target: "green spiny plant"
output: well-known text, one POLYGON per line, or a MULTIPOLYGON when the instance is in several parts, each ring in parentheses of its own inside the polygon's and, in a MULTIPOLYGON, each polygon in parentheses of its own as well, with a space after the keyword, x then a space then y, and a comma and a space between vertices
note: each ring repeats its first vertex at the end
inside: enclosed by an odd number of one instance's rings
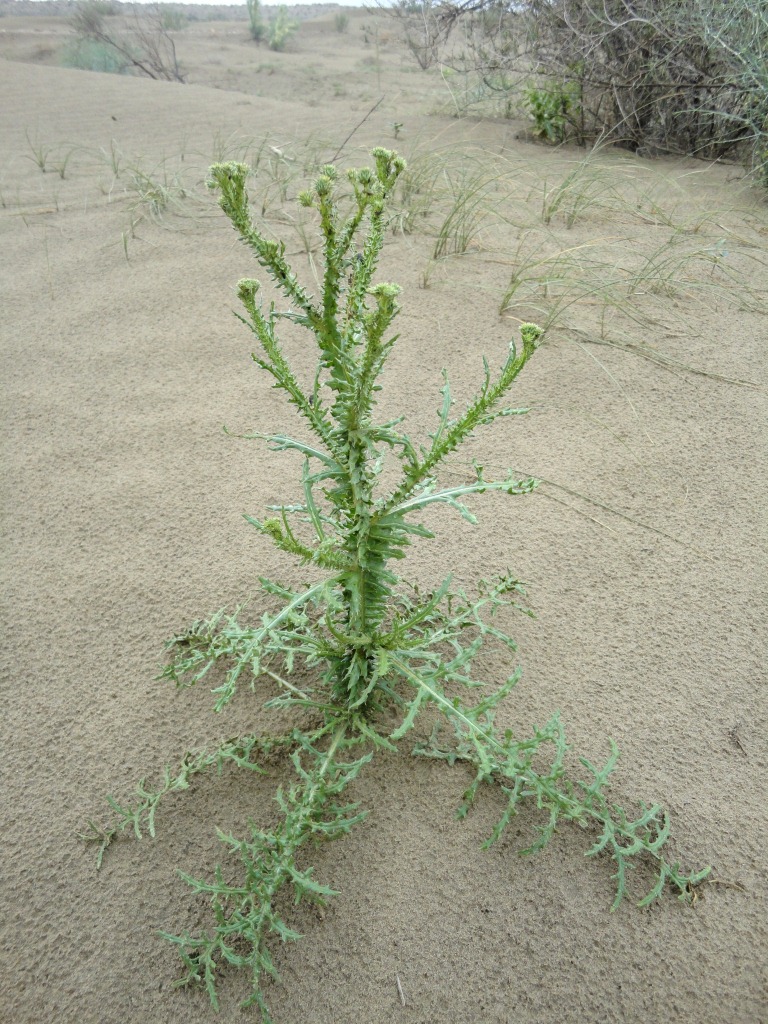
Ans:
POLYGON ((438 724, 413 753, 469 766, 470 778, 459 813, 465 815, 482 786, 495 787, 503 805, 486 847, 497 841, 523 801, 533 801, 545 819, 527 853, 543 848, 563 820, 593 829, 589 856, 605 852, 615 861, 616 907, 626 892, 629 869, 642 857, 653 865, 656 879, 641 904, 656 900, 668 885, 686 900, 707 871, 687 874, 663 855, 670 828, 666 814, 656 804, 628 814, 606 795, 618 754, 615 744, 603 768, 582 758, 583 778, 571 778, 566 771, 567 742, 558 714, 526 739, 496 728, 495 711, 519 681, 519 668, 495 688, 473 677, 473 661, 488 642, 514 653, 516 645, 495 616, 515 608, 526 612, 523 588, 511 573, 479 586, 472 597, 446 579, 427 594, 402 579, 394 568, 414 540, 435 536, 418 516, 430 506, 443 505, 475 523, 465 498, 490 491, 526 496, 537 482, 510 474, 491 480, 476 462, 471 477, 452 487, 439 484, 439 467, 483 426, 527 410, 506 405, 506 395, 536 349, 541 330, 530 322, 521 326, 522 350, 510 345, 501 369, 493 373, 486 360, 479 388, 463 413, 455 417, 450 384, 445 373, 435 430, 419 445, 398 428, 402 419, 378 422, 376 411, 380 374, 397 340, 390 327, 398 313, 398 285, 373 281, 385 237, 386 205, 405 163, 397 154, 381 148, 373 150, 374 167, 348 171, 346 190, 335 166, 325 166, 311 190, 300 193, 299 204, 319 217, 323 249, 322 290, 317 299, 306 291, 286 259, 284 243, 266 238, 251 219, 247 190, 248 166, 236 162, 213 165, 210 184, 220 192, 220 205, 290 309, 259 302, 260 283, 247 277, 237 287, 246 314, 240 317, 259 343, 253 359, 300 414, 311 441, 279 433, 244 435, 301 458, 300 500, 270 507, 267 518, 245 517, 255 530, 320 578, 300 588, 262 577, 260 583, 270 609, 254 622, 243 621, 243 607, 197 622, 167 643, 172 657, 161 675, 185 689, 220 671, 213 692, 217 712, 264 676, 279 688, 264 710, 300 713, 305 724, 286 732, 230 739, 215 750, 186 754, 175 773, 167 768, 159 788, 140 783, 135 801, 124 805, 110 798, 114 819, 108 826, 91 823, 85 837, 99 844, 99 858, 120 833, 154 834, 156 809, 166 794, 187 788, 192 776, 231 764, 258 772, 260 758, 276 748, 287 751, 296 778, 276 793, 280 822, 269 831, 250 824, 244 837, 218 832, 228 857, 208 881, 181 875, 214 909, 213 931, 163 936, 176 946, 186 970, 181 984, 202 984, 216 1008, 218 978, 227 964, 249 970, 253 989, 245 1004, 257 1006, 268 1023, 264 978, 277 976, 272 946, 301 938, 281 914, 281 891, 292 888, 295 898, 324 903, 335 891, 316 878, 304 851, 316 842, 345 836, 367 813, 346 797, 348 787, 378 750, 395 750, 429 707, 438 724), (318 348, 313 385, 302 387, 278 334, 284 320, 306 330, 318 348), (387 486, 384 465, 395 460, 400 478, 387 486), (289 677, 301 665, 303 689, 289 677))

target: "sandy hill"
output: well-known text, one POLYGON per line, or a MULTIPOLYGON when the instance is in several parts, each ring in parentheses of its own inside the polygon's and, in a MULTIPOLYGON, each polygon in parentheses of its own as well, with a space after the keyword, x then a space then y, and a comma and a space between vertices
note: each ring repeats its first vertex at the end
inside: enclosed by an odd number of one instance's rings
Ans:
MULTIPOLYGON (((178 35, 189 85, 54 67, 68 30, 55 20, 3 18, 0 65, 0 243, 4 409, 3 877, 0 1018, 9 1024, 198 1024, 215 1018, 204 992, 177 991, 178 956, 155 932, 206 929, 209 910, 174 873, 208 877, 222 853, 214 832, 274 819, 272 793, 290 773, 277 761, 268 780, 225 771, 162 805, 155 840, 117 842, 97 874, 92 850, 76 839, 86 820, 106 818, 105 793, 122 799, 188 750, 264 727, 260 704, 247 694, 216 718, 206 686, 180 693, 155 680, 165 640, 201 616, 247 598, 261 573, 287 579, 293 571, 240 517, 300 494, 295 462, 221 431, 288 429, 283 405, 248 357, 255 341, 232 315, 235 281, 256 269, 204 186, 207 166, 218 158, 252 162, 255 211, 288 248, 309 288, 320 261, 313 226, 292 201, 308 175, 329 158, 357 166, 372 144, 398 145, 410 160, 412 190, 396 202, 381 278, 403 285, 400 339, 383 384, 382 416, 403 413, 414 435, 434 429, 443 366, 462 405, 481 378, 483 353, 497 366, 521 318, 546 320, 550 330, 513 399, 532 410, 478 436, 472 451, 491 472, 514 466, 545 481, 531 498, 476 500, 480 526, 436 516, 439 539, 413 551, 408 571, 428 589, 451 571, 462 586, 510 570, 527 582, 537 621, 509 619, 525 675, 498 720, 523 734, 560 709, 572 745, 570 763, 605 760, 610 735, 622 749, 616 799, 664 803, 673 820, 672 852, 687 868, 714 865, 692 908, 669 898, 640 911, 628 900, 612 915, 611 863, 583 857, 592 837, 564 828, 542 854, 518 859, 539 818, 530 806, 490 852, 479 850, 501 808, 489 791, 463 823, 453 816, 469 777, 458 765, 384 755, 355 784, 354 798, 372 813, 350 836, 313 854, 318 878, 340 891, 324 911, 285 906, 302 942, 274 949, 283 984, 269 987, 270 1007, 278 1024, 597 1024, 756 1024, 766 1020, 766 663, 766 207, 737 168, 666 159, 652 164, 619 152, 554 151, 520 140, 521 123, 450 117, 453 101, 443 76, 418 73, 384 26, 366 33, 370 15, 359 14, 343 34, 327 19, 298 34, 284 55, 253 48, 240 24, 197 23, 178 35), (460 201, 465 219, 446 221, 460 201)), ((253 1021, 256 1012, 239 1010, 249 980, 232 969, 221 982, 222 1022, 253 1021)), ((486 677, 501 682, 514 664, 509 653, 484 660, 486 677)), ((286 342, 302 373, 311 373, 311 355, 289 331, 286 342)))

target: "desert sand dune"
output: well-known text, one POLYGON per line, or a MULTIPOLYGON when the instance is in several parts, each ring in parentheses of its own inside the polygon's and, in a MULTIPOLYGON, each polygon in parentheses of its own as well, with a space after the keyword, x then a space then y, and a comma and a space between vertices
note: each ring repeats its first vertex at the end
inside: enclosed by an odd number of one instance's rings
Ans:
MULTIPOLYGON (((404 412, 413 434, 433 429, 443 366, 449 370, 459 405, 469 397, 487 359, 498 365, 520 318, 541 316, 548 300, 533 263, 573 252, 570 275, 626 276, 675 234, 675 253, 699 253, 637 286, 620 310, 586 287, 562 313, 515 389, 514 401, 533 410, 478 436, 471 451, 489 468, 513 466, 548 481, 526 498, 483 496, 472 504, 481 524, 435 516, 439 540, 412 549, 409 571, 428 588, 450 571, 464 587, 508 569, 526 582, 537 620, 509 619, 525 675, 498 718, 522 733, 560 709, 576 757, 604 760, 612 736, 623 752, 614 788, 622 803, 660 801, 672 816, 671 852, 687 869, 714 866, 693 907, 668 897, 643 910, 627 899, 614 914, 610 861, 583 858, 589 838, 565 827, 538 856, 518 858, 538 819, 528 807, 491 851, 480 851, 499 807, 489 792, 463 822, 453 817, 468 779, 462 769, 400 755, 379 756, 354 786, 354 798, 372 813, 350 836, 313 854, 317 877, 340 892, 322 913, 303 905, 285 910, 303 940, 274 950, 283 983, 268 986, 269 1005, 278 1024, 597 1024, 757 1024, 768 1020, 765 835, 768 768, 765 664, 768 208, 736 167, 667 159, 652 163, 607 150, 598 164, 615 185, 566 224, 563 205, 542 225, 541 198, 584 158, 577 148, 549 149, 517 139, 521 123, 451 117, 441 77, 415 73, 393 39, 365 47, 360 13, 343 35, 326 19, 306 24, 283 55, 253 48, 241 23, 195 24, 177 44, 190 81, 186 86, 53 66, 59 23, 40 24, 43 55, 0 60, 0 234, 4 415, 3 872, 0 1019, 9 1024, 196 1024, 216 1018, 204 992, 177 990, 178 955, 155 933, 205 930, 209 912, 174 872, 208 877, 222 853, 215 833, 274 818, 273 790, 289 773, 276 761, 267 779, 224 771, 162 805, 155 840, 119 840, 96 872, 93 850, 76 839, 86 820, 104 818, 106 793, 121 798, 189 750, 262 727, 260 704, 245 693, 217 717, 207 687, 178 693, 156 679, 165 640, 197 618, 253 593, 258 575, 302 576, 241 518, 300 493, 295 461, 221 432, 286 428, 282 403, 249 357, 254 340, 232 315, 235 281, 257 269, 203 185, 212 160, 261 156, 253 193, 312 285, 294 201, 306 166, 330 159, 380 96, 386 97, 337 156, 343 166, 361 166, 371 145, 398 146, 414 166, 437 159, 440 188, 462 166, 493 178, 462 255, 432 260, 441 217, 429 214, 390 236, 380 277, 403 285, 399 341, 383 383, 382 417, 404 412), (529 281, 499 315, 500 299, 529 253, 529 281)), ((220 984, 223 1022, 258 1019, 238 1005, 250 990, 244 973, 229 969, 220 984)), ((491 655, 482 667, 497 682, 510 674, 509 656, 491 655)), ((35 19, 5 17, 0 26, 11 35, 35 19)), ((296 346, 294 358, 308 372, 312 355, 296 346)))

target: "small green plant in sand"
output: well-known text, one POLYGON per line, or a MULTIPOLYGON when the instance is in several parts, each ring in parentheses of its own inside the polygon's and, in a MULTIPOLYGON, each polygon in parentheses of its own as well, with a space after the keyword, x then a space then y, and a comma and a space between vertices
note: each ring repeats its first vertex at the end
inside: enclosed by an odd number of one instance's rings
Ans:
POLYGON ((138 163, 128 169, 128 183, 130 193, 135 197, 131 203, 131 212, 139 217, 147 216, 158 223, 169 210, 179 210, 183 200, 190 196, 190 190, 184 185, 179 171, 169 172, 164 164, 149 172, 138 163))
POLYGON ((109 801, 115 816, 108 826, 91 825, 87 837, 99 845, 99 861, 111 841, 124 832, 154 835, 156 809, 165 795, 188 788, 191 777, 230 765, 259 773, 265 754, 283 750, 290 759, 294 781, 278 790, 279 823, 269 830, 250 823, 243 836, 218 832, 226 854, 209 879, 181 876, 214 910, 211 930, 163 936, 176 947, 185 967, 182 984, 202 984, 217 1007, 217 985, 227 966, 246 968, 253 984, 248 1000, 268 1023, 265 980, 277 977, 273 946, 301 938, 285 917, 286 893, 321 904, 335 894, 307 860, 315 843, 345 836, 368 813, 350 799, 351 784, 378 751, 395 751, 425 713, 434 728, 412 753, 468 767, 469 777, 459 814, 465 815, 483 786, 500 796, 499 819, 484 845, 496 842, 524 801, 540 809, 544 820, 526 853, 544 848, 561 822, 571 821, 590 832, 588 856, 604 853, 614 860, 617 907, 627 888, 630 867, 644 859, 655 876, 641 905, 657 899, 667 886, 685 900, 707 871, 686 874, 663 854, 670 828, 666 814, 655 804, 629 814, 608 797, 609 779, 619 757, 615 745, 601 768, 584 759, 575 778, 566 769, 568 747, 558 715, 523 739, 495 725, 496 710, 519 681, 519 668, 498 686, 474 678, 473 662, 488 643, 514 653, 515 643, 502 627, 505 614, 525 607, 523 587, 512 574, 480 584, 472 597, 446 579, 426 593, 402 579, 395 567, 413 541, 435 536, 419 517, 426 508, 442 506, 475 523, 466 498, 494 490, 520 497, 535 489, 534 479, 487 479, 480 464, 459 486, 441 486, 437 471, 475 432, 501 418, 526 412, 506 404, 507 394, 536 349, 540 328, 523 323, 519 350, 511 343, 497 372, 485 360, 478 390, 463 412, 455 416, 450 384, 445 373, 434 432, 416 443, 400 429, 401 418, 379 423, 376 414, 381 372, 398 338, 390 332, 398 311, 398 285, 373 281, 386 232, 386 205, 405 163, 396 153, 375 148, 372 167, 341 174, 328 165, 298 203, 320 219, 323 259, 321 295, 309 295, 286 260, 284 244, 266 238, 251 220, 247 190, 248 166, 234 162, 211 168, 211 186, 219 191, 221 206, 290 309, 260 302, 260 284, 249 277, 237 285, 246 323, 259 345, 253 359, 302 418, 309 441, 279 432, 245 434, 300 459, 300 499, 270 507, 267 517, 245 519, 316 579, 301 586, 261 577, 266 610, 258 616, 220 611, 168 641, 171 658, 162 675, 182 689, 215 677, 215 711, 253 690, 259 679, 275 688, 263 709, 293 715, 299 723, 289 731, 233 738, 212 751, 191 753, 153 789, 141 782, 134 802, 109 801), (285 322, 304 329, 318 350, 313 384, 302 386, 278 334, 285 322))
POLYGON ((540 86, 530 86, 525 91, 525 106, 534 123, 534 134, 552 144, 559 144, 565 142, 572 115, 578 113, 579 99, 578 87, 575 82, 565 83, 553 82, 540 86))
POLYGON ((25 134, 30 152, 26 158, 32 160, 35 164, 43 173, 47 173, 49 160, 52 150, 51 146, 44 143, 37 137, 31 138, 29 132, 25 130, 25 134))

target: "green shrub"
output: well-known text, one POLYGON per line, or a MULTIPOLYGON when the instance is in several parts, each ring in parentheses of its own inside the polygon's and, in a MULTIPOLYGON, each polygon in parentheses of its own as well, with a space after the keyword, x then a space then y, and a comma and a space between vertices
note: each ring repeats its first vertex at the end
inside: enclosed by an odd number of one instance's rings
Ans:
POLYGON ((554 144, 565 143, 572 114, 577 114, 580 105, 578 84, 574 82, 565 83, 555 82, 540 86, 531 86, 524 92, 526 107, 535 124, 534 134, 554 144))
POLYGON ((341 34, 347 32, 349 25, 349 15, 343 11, 335 13, 334 20, 334 26, 336 31, 341 34))
POLYGON ((120 74, 125 72, 128 62, 113 47, 106 43, 91 39, 83 38, 76 38, 65 45, 60 54, 61 63, 65 66, 85 70, 120 74))

